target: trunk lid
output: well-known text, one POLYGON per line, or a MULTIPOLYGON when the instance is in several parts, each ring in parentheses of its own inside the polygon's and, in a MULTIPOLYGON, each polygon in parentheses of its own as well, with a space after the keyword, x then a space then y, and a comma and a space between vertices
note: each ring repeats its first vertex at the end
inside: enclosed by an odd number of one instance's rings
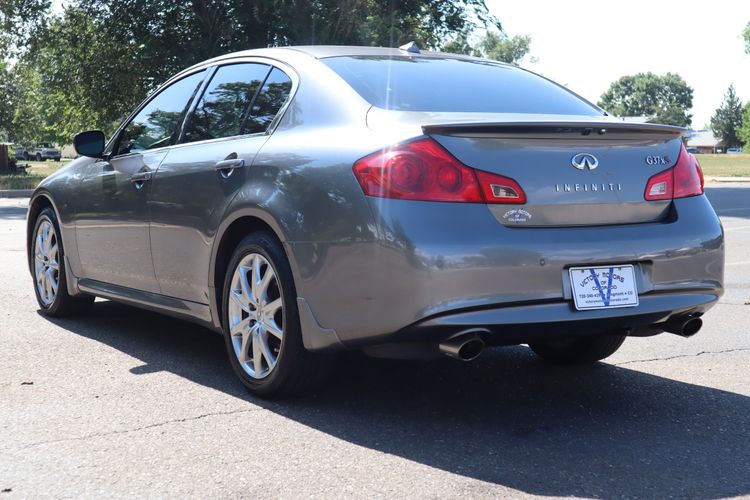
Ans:
POLYGON ((512 178, 520 184, 527 196, 527 203, 522 205, 488 205, 500 223, 508 226, 541 227, 584 226, 647 223, 665 219, 670 211, 671 201, 645 201, 644 192, 650 177, 675 165, 681 148, 681 128, 663 125, 627 123, 605 117, 514 115, 403 113, 378 110, 367 117, 371 128, 383 127, 390 121, 390 129, 419 127, 422 133, 433 138, 465 165, 512 178))

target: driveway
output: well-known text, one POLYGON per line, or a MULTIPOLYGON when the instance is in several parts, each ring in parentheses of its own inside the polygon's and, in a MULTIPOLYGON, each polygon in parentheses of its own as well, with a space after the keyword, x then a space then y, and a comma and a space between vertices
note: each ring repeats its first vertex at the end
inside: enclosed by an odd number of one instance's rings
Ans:
POLYGON ((350 354, 343 359, 328 387, 317 395, 290 401, 266 402, 249 396, 229 370, 221 337, 188 323, 106 301, 97 302, 90 317, 52 321, 38 314, 24 255, 25 200, 0 200, 0 347, 0 486, 10 496, 93 497, 468 497, 691 497, 712 498, 750 494, 750 187, 728 185, 707 190, 723 221, 727 237, 727 294, 706 317, 703 332, 688 340, 668 334, 652 338, 632 338, 608 361, 588 368, 552 367, 541 363, 524 347, 490 349, 472 364, 447 359, 430 363, 383 361, 350 354))

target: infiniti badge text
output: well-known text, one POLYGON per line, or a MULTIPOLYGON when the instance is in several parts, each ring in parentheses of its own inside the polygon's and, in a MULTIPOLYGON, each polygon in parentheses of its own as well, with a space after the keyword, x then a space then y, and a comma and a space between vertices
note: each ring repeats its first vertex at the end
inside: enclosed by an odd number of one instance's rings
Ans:
POLYGON ((570 184, 566 183, 564 184, 555 184, 555 188, 557 192, 578 192, 583 191, 587 192, 590 191, 594 192, 603 191, 622 191, 622 185, 619 183, 580 183, 570 184))

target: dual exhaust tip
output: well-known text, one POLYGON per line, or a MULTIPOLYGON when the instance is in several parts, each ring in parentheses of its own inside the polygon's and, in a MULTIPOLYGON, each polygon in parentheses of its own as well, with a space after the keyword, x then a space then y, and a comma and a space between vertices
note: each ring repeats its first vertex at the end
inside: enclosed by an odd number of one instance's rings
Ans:
POLYGON ((698 333, 702 327, 703 322, 700 317, 693 315, 686 316, 679 316, 671 318, 661 326, 664 331, 684 337, 690 337, 698 333))
MULTIPOLYGON (((448 356, 463 361, 471 361, 477 358, 483 350, 485 345, 481 335, 489 332, 481 330, 479 331, 472 331, 459 334, 439 344, 439 351, 448 356)), ((672 318, 662 325, 663 330, 684 337, 690 337, 698 333, 702 327, 703 323, 700 317, 693 315, 677 316, 672 318)))
POLYGON ((460 334, 439 344, 439 351, 448 356, 463 361, 471 361, 477 358, 481 353, 485 346, 485 342, 481 338, 480 333, 487 333, 484 331, 474 331, 460 334))

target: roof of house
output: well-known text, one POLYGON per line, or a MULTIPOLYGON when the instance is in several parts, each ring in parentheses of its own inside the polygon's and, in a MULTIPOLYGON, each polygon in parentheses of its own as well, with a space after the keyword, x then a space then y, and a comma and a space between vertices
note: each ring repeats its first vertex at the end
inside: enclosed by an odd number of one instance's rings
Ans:
POLYGON ((714 135, 712 131, 707 129, 705 130, 698 130, 692 131, 692 135, 688 139, 687 145, 690 147, 716 147, 720 142, 714 135))

